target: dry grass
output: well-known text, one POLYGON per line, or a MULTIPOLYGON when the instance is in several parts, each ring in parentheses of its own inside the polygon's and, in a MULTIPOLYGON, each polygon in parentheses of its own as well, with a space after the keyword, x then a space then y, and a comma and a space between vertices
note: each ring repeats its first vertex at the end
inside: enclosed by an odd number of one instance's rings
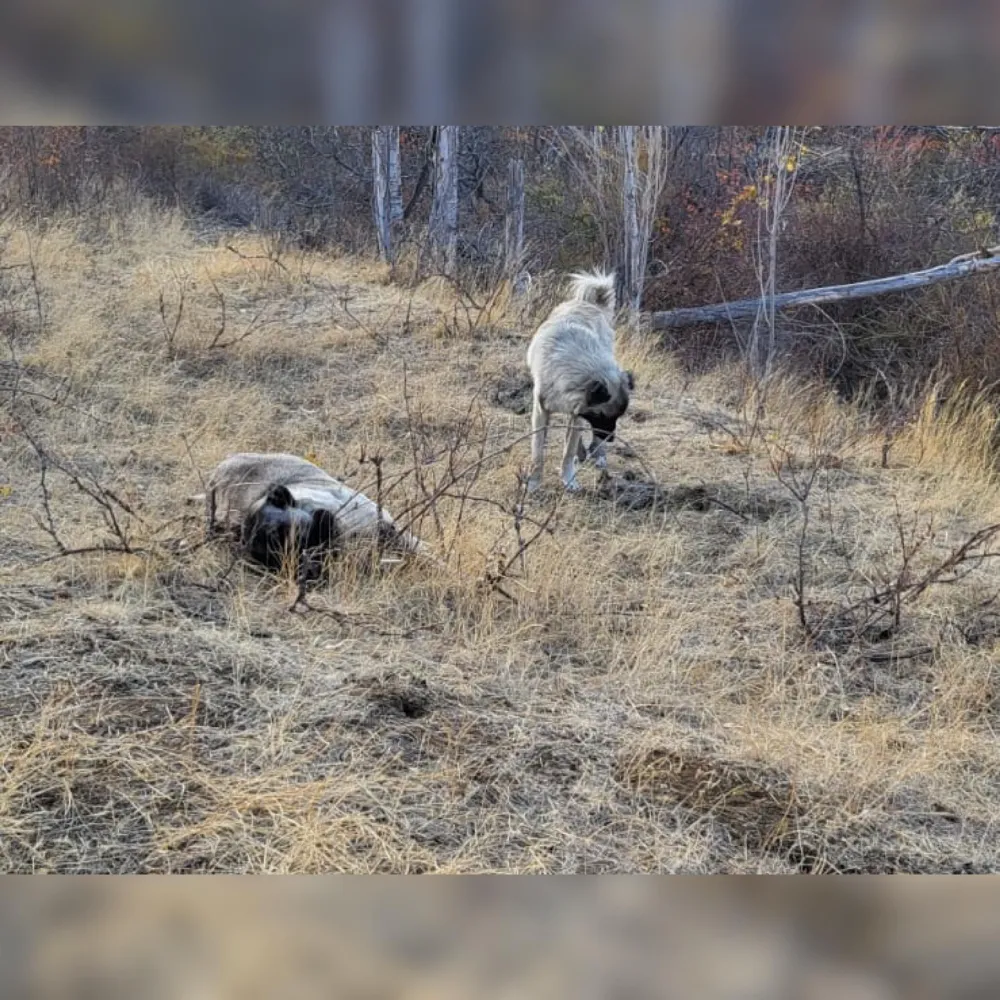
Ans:
MULTIPOLYGON (((527 462, 523 353, 531 323, 504 321, 504 296, 468 298, 436 283, 403 289, 371 262, 277 252, 263 239, 198 240, 176 219, 138 208, 124 220, 51 221, 43 231, 10 225, 0 238, 6 270, 4 329, 16 360, 0 369, 3 541, 0 563, 0 863, 5 871, 110 872, 996 871, 1000 800, 995 647, 1000 631, 1000 568, 983 558, 958 583, 929 586, 903 606, 899 627, 883 635, 852 631, 844 609, 898 570, 907 541, 921 537, 910 574, 925 572, 1000 512, 986 450, 995 422, 984 401, 930 405, 897 436, 883 469, 881 439, 856 412, 815 387, 776 381, 761 419, 732 371, 685 382, 667 357, 634 334, 621 348, 640 385, 611 462, 620 478, 604 484, 586 469, 582 496, 559 494, 553 444, 544 492, 525 513, 554 527, 516 560, 518 475, 527 462), (370 488, 373 472, 361 455, 383 457, 390 511, 407 510, 446 476, 447 454, 473 459, 487 453, 470 497, 442 496, 416 528, 448 561, 442 571, 402 566, 374 575, 345 564, 309 599, 311 610, 288 612, 296 588, 201 544, 200 512, 183 505, 210 467, 232 450, 286 450, 307 455, 347 481, 370 488), (37 519, 44 512, 37 456, 25 434, 129 507, 121 516, 132 551, 61 557, 37 519), (793 595, 803 555, 813 635, 804 635, 793 595), (811 473, 807 532, 795 489, 811 473)), ((109 539, 100 506, 52 468, 47 479, 53 525, 68 548, 99 546, 109 539)))

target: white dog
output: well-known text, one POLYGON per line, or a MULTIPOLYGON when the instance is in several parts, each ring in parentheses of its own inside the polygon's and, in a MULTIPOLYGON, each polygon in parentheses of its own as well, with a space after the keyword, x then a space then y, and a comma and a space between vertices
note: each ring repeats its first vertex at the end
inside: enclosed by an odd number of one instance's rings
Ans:
POLYGON ((228 457, 210 473, 205 494, 190 499, 205 501, 207 529, 211 534, 218 525, 237 530, 251 558, 276 569, 289 554, 306 554, 314 560, 326 552, 342 550, 350 539, 379 538, 404 552, 427 553, 426 545, 410 533, 399 529, 389 514, 368 497, 328 475, 325 471, 303 458, 285 453, 239 453, 228 457))
POLYGON ((532 466, 528 482, 528 492, 536 490, 541 483, 548 426, 551 413, 567 414, 570 418, 562 460, 561 479, 566 490, 574 491, 580 488, 576 475, 577 464, 592 456, 600 469, 606 466, 605 442, 613 440, 618 420, 627 409, 634 382, 633 373, 621 369, 615 359, 613 321, 616 306, 614 273, 591 273, 571 275, 571 297, 555 307, 533 336, 527 351, 527 361, 533 380, 532 443, 532 466), (582 445, 582 435, 588 424, 594 435, 589 450, 582 445))

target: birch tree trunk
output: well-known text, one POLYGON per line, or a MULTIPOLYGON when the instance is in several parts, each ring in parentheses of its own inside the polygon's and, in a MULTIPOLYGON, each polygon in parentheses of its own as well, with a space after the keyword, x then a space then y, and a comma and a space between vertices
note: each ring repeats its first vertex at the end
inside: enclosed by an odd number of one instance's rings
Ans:
POLYGON ((388 136, 388 178, 389 212, 390 224, 393 231, 393 246, 397 243, 398 230, 403 220, 404 210, 402 195, 400 157, 400 126, 387 126, 388 136))
POLYGON ((524 190, 524 164, 522 159, 513 159, 509 162, 508 173, 507 198, 505 217, 504 271, 507 279, 513 279, 522 266, 523 260, 525 195, 524 190))
POLYGON ((390 264, 394 263, 403 215, 399 146, 399 126, 375 126, 372 130, 373 208, 380 259, 390 264))
POLYGON ((763 203, 757 212, 757 238, 754 243, 754 261, 761 293, 760 306, 751 328, 745 355, 754 376, 763 384, 773 372, 777 351, 776 306, 775 308, 779 236, 783 227, 782 215, 790 199, 796 176, 798 159, 794 152, 799 142, 795 129, 788 126, 774 126, 769 158, 764 167, 765 174, 758 179, 758 188, 763 194, 763 203))
POLYGON ((459 126, 448 125, 439 127, 435 169, 435 182, 429 224, 431 249, 435 264, 444 274, 454 278, 455 273, 458 225, 458 161, 457 157, 459 134, 459 126))
POLYGON ((634 318, 640 309, 643 291, 653 224, 656 218, 658 205, 666 180, 671 148, 671 133, 666 126, 621 126, 620 131, 620 154, 623 164, 622 186, 623 190, 622 272, 619 278, 620 294, 619 299, 634 318))
POLYGON ((636 144, 635 140, 636 126, 622 126, 618 129, 624 165, 623 190, 623 245, 621 272, 618 279, 621 290, 618 299, 632 314, 638 309, 642 291, 642 275, 640 267, 644 270, 644 258, 640 263, 641 252, 637 201, 635 159, 636 144))
POLYGON ((375 126, 372 131, 373 208, 379 255, 382 260, 391 264, 393 259, 393 246, 390 207, 390 149, 389 126, 375 126))

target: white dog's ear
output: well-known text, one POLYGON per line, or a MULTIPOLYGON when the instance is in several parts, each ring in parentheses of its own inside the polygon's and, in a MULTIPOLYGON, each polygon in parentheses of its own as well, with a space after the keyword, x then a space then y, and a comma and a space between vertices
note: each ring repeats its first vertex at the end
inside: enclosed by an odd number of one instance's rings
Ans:
POLYGON ((633 372, 627 369, 624 373, 624 380, 629 392, 635 391, 635 378, 633 372))
POLYGON ((584 389, 585 402, 588 407, 592 407, 599 406, 610 401, 611 395, 606 385, 601 380, 591 380, 584 389))

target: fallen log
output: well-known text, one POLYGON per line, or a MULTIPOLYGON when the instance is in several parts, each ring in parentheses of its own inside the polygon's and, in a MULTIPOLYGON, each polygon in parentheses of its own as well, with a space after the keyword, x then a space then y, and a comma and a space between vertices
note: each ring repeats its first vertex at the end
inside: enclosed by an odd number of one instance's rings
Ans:
MULTIPOLYGON (((858 282, 783 293, 774 296, 773 304, 776 311, 805 306, 822 305, 891 293, 903 292, 994 270, 1000 267, 1000 245, 955 257, 946 263, 923 270, 900 275, 858 282)), ((652 329, 676 329, 694 325, 752 319, 758 314, 766 300, 757 298, 699 307, 689 307, 650 313, 652 329)))

